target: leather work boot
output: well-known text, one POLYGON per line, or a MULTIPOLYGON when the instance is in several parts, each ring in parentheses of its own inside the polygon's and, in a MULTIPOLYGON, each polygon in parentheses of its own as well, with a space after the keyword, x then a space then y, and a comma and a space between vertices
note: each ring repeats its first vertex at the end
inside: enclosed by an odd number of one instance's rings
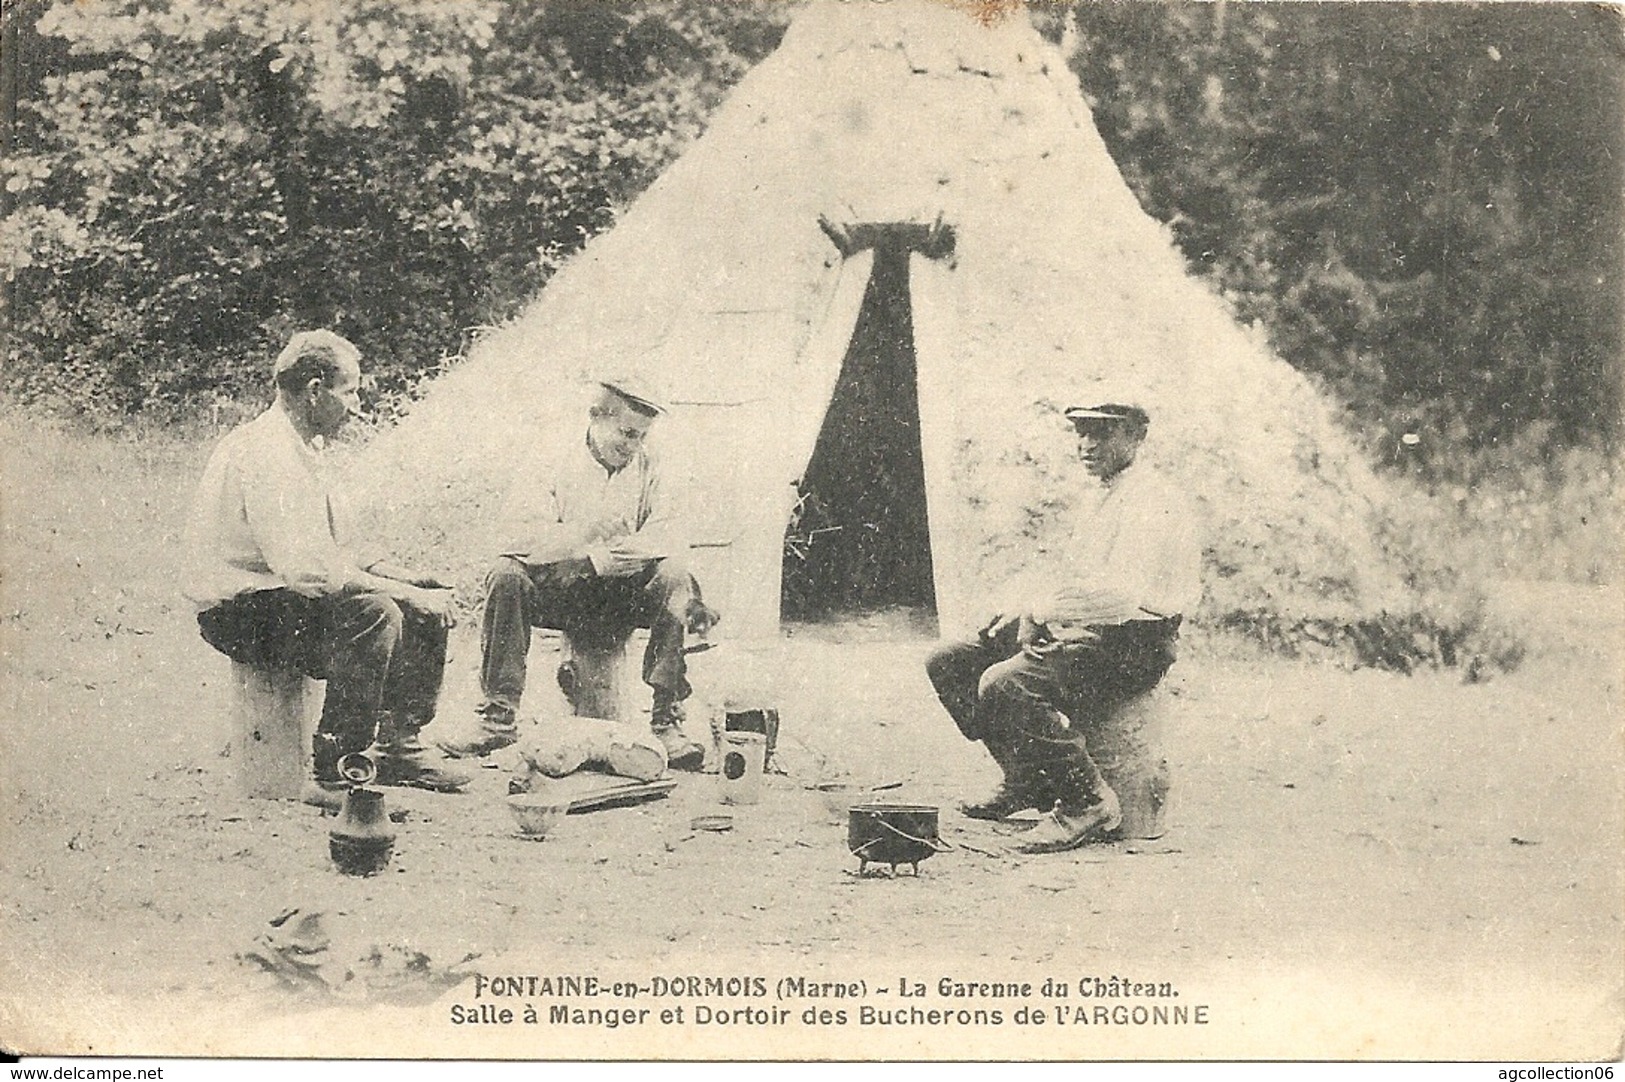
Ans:
POLYGON ((379 751, 377 784, 385 786, 410 787, 436 792, 450 793, 464 791, 472 780, 466 772, 439 765, 432 761, 416 727, 399 727, 393 722, 385 722, 380 731, 378 746, 379 751))
POLYGON ((1122 818, 1118 797, 1109 789, 1104 789, 1099 799, 1075 812, 1064 810, 1060 802, 1025 838, 1016 848, 1022 853, 1037 854, 1069 851, 1093 841, 1104 841, 1109 833, 1121 826, 1122 818))
POLYGON ((471 736, 461 740, 440 740, 436 742, 439 749, 448 756, 454 758, 473 758, 482 757, 514 744, 518 738, 518 732, 513 713, 490 705, 478 709, 478 719, 471 736))
POLYGON ((651 714, 651 731, 660 741, 666 752, 668 765, 671 769, 694 772, 702 768, 705 755, 704 747, 688 738, 682 727, 684 716, 681 704, 667 693, 657 690, 651 714))
POLYGON ((319 808, 326 812, 337 814, 342 808, 344 798, 350 787, 343 783, 327 783, 311 777, 301 784, 300 801, 307 805, 319 808))
POLYGON ((1048 808, 1054 803, 1053 785, 1043 770, 1019 765, 1014 746, 1010 741, 990 736, 982 740, 991 756, 1005 774, 997 790, 983 801, 959 804, 959 810, 968 818, 990 821, 1002 820, 1029 808, 1048 808))
POLYGON ((1042 806, 1041 800, 1033 795, 1028 787, 1014 784, 1007 777, 990 796, 980 802, 964 802, 959 805, 960 812, 968 818, 989 821, 1000 821, 1026 809, 1042 806))

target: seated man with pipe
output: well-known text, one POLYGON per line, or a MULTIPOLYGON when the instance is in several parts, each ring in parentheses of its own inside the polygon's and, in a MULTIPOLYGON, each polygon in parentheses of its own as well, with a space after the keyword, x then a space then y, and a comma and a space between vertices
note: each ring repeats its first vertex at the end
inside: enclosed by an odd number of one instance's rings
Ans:
POLYGON ((431 760, 418 732, 433 719, 443 678, 452 593, 435 579, 359 553, 350 545, 343 503, 322 462, 325 445, 359 409, 360 352, 335 332, 320 330, 294 334, 272 366, 277 399, 262 415, 230 432, 213 451, 196 494, 186 540, 190 568, 183 589, 200 609, 197 618, 203 639, 235 661, 262 667, 297 670, 328 682, 322 714, 313 743, 313 782, 303 794, 307 802, 336 807, 344 791, 337 764, 343 756, 364 751, 375 742, 379 783, 451 792, 465 788, 470 778, 431 760))
POLYGON ((1077 432, 1081 462, 1103 487, 1098 505, 1076 523, 1064 577, 1032 600, 1009 607, 988 619, 975 639, 943 646, 928 660, 927 671, 941 700, 967 740, 981 741, 1003 771, 1003 783, 989 799, 960 808, 968 817, 997 820, 1034 806, 1049 811, 1019 848, 1032 853, 1062 852, 1111 835, 1123 821, 1118 799, 1091 756, 1086 733, 1129 699, 1155 687, 1173 662, 1180 621, 1200 601, 1200 548, 1186 503, 1179 493, 1149 470, 1133 468, 1151 419, 1143 408, 1132 404, 1110 403, 1066 410, 1077 432))
POLYGON ((476 731, 464 739, 441 742, 442 749, 456 757, 483 756, 517 741, 516 717, 525 685, 532 627, 562 629, 574 642, 605 646, 624 641, 635 627, 651 629, 641 675, 653 692, 651 727, 675 769, 698 770, 705 750, 684 734, 682 704, 692 690, 686 678, 685 634, 707 634, 718 616, 702 602, 698 583, 686 569, 667 494, 662 489, 658 464, 643 445, 650 427, 663 411, 633 377, 618 377, 600 382, 584 429, 571 427, 544 441, 535 457, 515 478, 505 509, 501 554, 486 577, 482 631, 481 692, 476 731))

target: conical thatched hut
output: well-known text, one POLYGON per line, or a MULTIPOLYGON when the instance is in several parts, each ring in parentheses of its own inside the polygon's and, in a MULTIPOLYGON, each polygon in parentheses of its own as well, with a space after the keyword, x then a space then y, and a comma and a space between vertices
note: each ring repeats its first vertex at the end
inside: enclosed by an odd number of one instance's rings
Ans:
POLYGON ((1070 433, 1058 411, 1075 401, 1132 395, 1153 412, 1149 463, 1176 478, 1200 507, 1208 540, 1205 618, 1298 627, 1345 628, 1416 608, 1378 542, 1381 488, 1306 379, 1269 353, 1261 334, 1238 326, 1220 297, 1189 275, 1167 229, 1144 213, 1120 175, 1062 58, 1019 14, 988 27, 946 5, 910 0, 881 4, 816 0, 793 21, 780 48, 742 81, 704 134, 610 229, 561 270, 525 315, 484 340, 400 426, 374 441, 357 466, 377 490, 397 493, 386 519, 431 560, 473 574, 488 560, 490 520, 514 452, 549 424, 581 424, 582 390, 602 371, 640 369, 673 403, 659 442, 692 510, 694 557, 736 636, 776 632, 786 535, 814 461, 904 463, 868 514, 875 534, 902 534, 889 567, 929 567, 925 590, 945 629, 966 622, 995 583, 1042 563, 1087 477, 1071 460, 1070 433), (891 531, 889 515, 916 525, 891 531))

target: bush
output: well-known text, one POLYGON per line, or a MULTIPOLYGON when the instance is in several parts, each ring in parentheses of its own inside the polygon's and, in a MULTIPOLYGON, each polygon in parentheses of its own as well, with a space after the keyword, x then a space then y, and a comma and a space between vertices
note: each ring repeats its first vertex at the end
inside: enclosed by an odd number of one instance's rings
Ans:
POLYGON ((294 328, 331 325, 366 352, 376 401, 394 401, 464 348, 471 329, 503 319, 537 291, 558 264, 613 218, 694 135, 728 86, 776 43, 786 14, 776 6, 672 0, 535 4, 525 0, 394 0, 390 3, 287 6, 273 0, 25 2, 5 10, 7 47, 25 56, 16 124, 8 127, 0 249, 11 326, 2 388, 16 402, 100 419, 195 409, 197 402, 265 394, 267 359, 294 328))
MULTIPOLYGON (((1403 485, 1398 503, 1405 511, 1390 542, 1403 554, 1417 552, 1448 553, 1455 577, 1478 583, 1506 580, 1545 579, 1597 585, 1619 581, 1625 565, 1620 539, 1625 533, 1625 464, 1587 449, 1574 449, 1543 460, 1539 454, 1513 447, 1478 456, 1463 480, 1403 485)), ((1539 443, 1542 433, 1529 436, 1529 443, 1539 443)))
POLYGON ((1115 161, 1148 211, 1170 224, 1193 269, 1212 278, 1243 318, 1267 327, 1274 350, 1298 369, 1314 374, 1348 407, 1344 418, 1379 461, 1425 477, 1471 483, 1482 457, 1504 447, 1539 461, 1579 446, 1608 453, 1619 445, 1625 328, 1618 297, 1625 289, 1625 128, 1625 66, 1619 62, 1619 11, 1582 5, 1112 4, 1085 2, 1052 12, 1045 18, 1053 37, 1071 29, 1072 60, 1115 161))

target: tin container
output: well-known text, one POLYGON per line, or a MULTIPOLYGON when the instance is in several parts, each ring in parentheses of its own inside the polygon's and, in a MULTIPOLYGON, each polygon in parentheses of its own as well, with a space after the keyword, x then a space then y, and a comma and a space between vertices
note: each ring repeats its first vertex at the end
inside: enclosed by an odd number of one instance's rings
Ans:
POLYGON ((766 739, 764 734, 748 732, 724 732, 722 736, 722 755, 718 773, 719 795, 723 803, 737 805, 759 803, 765 763, 766 739))

